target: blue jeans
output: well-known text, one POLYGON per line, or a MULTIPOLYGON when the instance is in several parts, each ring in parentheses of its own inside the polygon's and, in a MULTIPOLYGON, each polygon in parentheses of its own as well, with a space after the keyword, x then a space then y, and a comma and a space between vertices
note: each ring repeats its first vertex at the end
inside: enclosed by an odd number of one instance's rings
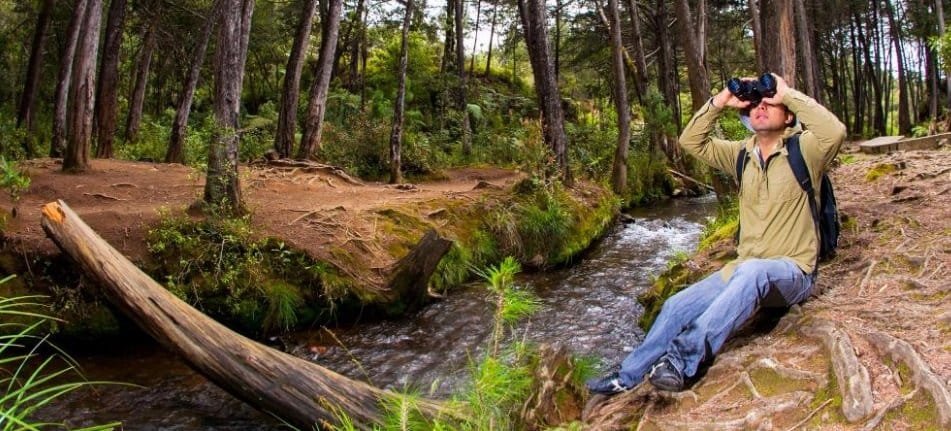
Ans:
POLYGON ((622 383, 629 387, 638 384, 656 361, 664 355, 687 377, 695 376, 700 363, 717 353, 730 335, 737 330, 762 306, 790 306, 805 301, 811 293, 813 285, 813 276, 805 273, 790 259, 750 259, 739 264, 728 281, 723 281, 720 270, 670 297, 663 305, 659 314, 644 340, 621 364, 620 376, 622 383))

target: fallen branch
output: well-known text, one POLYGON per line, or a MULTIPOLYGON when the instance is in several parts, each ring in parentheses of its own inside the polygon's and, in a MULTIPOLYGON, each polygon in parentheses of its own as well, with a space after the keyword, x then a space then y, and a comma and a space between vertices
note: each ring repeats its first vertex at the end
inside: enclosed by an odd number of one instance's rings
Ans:
POLYGON ((786 430, 788 431, 793 431, 804 425, 816 414, 824 408, 834 400, 831 397, 824 402, 818 407, 811 412, 803 419, 799 422, 791 427, 786 430))
MULTIPOLYGON (((369 429, 381 424, 380 400, 398 395, 345 377, 319 365, 260 344, 229 329, 177 298, 143 272, 101 238, 64 203, 60 201, 43 206, 42 226, 52 240, 79 264, 85 274, 95 279, 109 300, 119 309, 166 348, 180 356, 194 369, 233 395, 300 428, 309 429, 317 425, 323 429, 340 425, 339 413, 344 411, 358 428, 369 429)), ((417 400, 416 405, 423 414, 433 416, 456 414, 439 402, 427 400, 417 400)))
POLYGON ((129 199, 124 199, 100 193, 83 193, 84 195, 102 198, 110 200, 121 201, 126 201, 129 199))
POLYGON ((711 191, 715 191, 715 189, 711 186, 684 174, 669 168, 668 167, 668 172, 677 176, 681 178, 689 181, 706 188, 711 191))

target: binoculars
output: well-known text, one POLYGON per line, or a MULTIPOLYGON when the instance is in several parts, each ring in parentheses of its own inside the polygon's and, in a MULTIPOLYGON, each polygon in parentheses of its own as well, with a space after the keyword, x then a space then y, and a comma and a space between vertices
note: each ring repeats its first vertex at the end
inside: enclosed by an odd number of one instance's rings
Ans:
POLYGON ((756 80, 744 80, 734 77, 727 82, 727 87, 732 94, 742 101, 750 101, 752 106, 759 104, 763 98, 773 97, 776 93, 776 80, 770 73, 764 73, 756 80))

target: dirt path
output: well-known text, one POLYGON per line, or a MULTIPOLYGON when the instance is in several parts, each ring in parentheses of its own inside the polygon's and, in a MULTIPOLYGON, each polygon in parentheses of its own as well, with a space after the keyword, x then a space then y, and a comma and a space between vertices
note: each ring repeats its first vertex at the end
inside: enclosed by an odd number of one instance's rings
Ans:
MULTIPOLYGON (((444 180, 415 185, 395 186, 379 183, 354 184, 328 170, 285 166, 254 166, 241 169, 243 192, 252 216, 252 222, 263 234, 284 239, 288 243, 317 257, 324 255, 331 244, 364 239, 375 234, 370 214, 385 208, 402 207, 423 208, 425 202, 452 200, 473 200, 499 186, 511 185, 521 176, 515 171, 493 168, 471 168, 447 171, 444 180)), ((199 199, 203 191, 204 174, 182 165, 159 164, 97 159, 92 161, 92 171, 79 175, 62 173, 60 161, 51 159, 37 159, 21 163, 31 178, 31 186, 15 204, 6 193, 0 196, 0 211, 17 213, 9 220, 3 232, 5 238, 20 247, 26 247, 37 253, 55 253, 55 246, 46 237, 39 225, 41 205, 57 199, 65 200, 97 232, 126 255, 139 262, 148 257, 144 238, 148 228, 161 220, 160 210, 180 211, 199 199)))
POLYGON ((592 429, 631 429, 633 423, 638 430, 763 429, 951 429, 951 238, 951 153, 947 150, 906 152, 877 157, 855 155, 856 161, 837 168, 832 174, 842 215, 846 217, 837 259, 822 267, 818 286, 823 293, 787 315, 772 329, 761 329, 731 341, 703 379, 689 391, 676 396, 655 392, 646 383, 629 393, 608 400, 596 399, 590 403, 586 418, 592 429), (884 174, 872 180, 871 171, 884 174))

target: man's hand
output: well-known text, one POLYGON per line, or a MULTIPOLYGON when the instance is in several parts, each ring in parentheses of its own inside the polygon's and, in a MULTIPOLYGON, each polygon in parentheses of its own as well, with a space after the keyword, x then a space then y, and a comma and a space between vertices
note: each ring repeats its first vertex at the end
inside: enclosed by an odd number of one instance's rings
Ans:
POLYGON ((762 101, 767 103, 771 105, 779 105, 783 104, 783 98, 790 88, 784 79, 775 73, 771 73, 776 82, 776 92, 774 96, 767 98, 763 98, 762 101))
POLYGON ((739 99, 726 88, 725 88, 713 98, 712 103, 718 108, 731 107, 739 109, 744 109, 750 106, 750 101, 743 101, 739 99))

